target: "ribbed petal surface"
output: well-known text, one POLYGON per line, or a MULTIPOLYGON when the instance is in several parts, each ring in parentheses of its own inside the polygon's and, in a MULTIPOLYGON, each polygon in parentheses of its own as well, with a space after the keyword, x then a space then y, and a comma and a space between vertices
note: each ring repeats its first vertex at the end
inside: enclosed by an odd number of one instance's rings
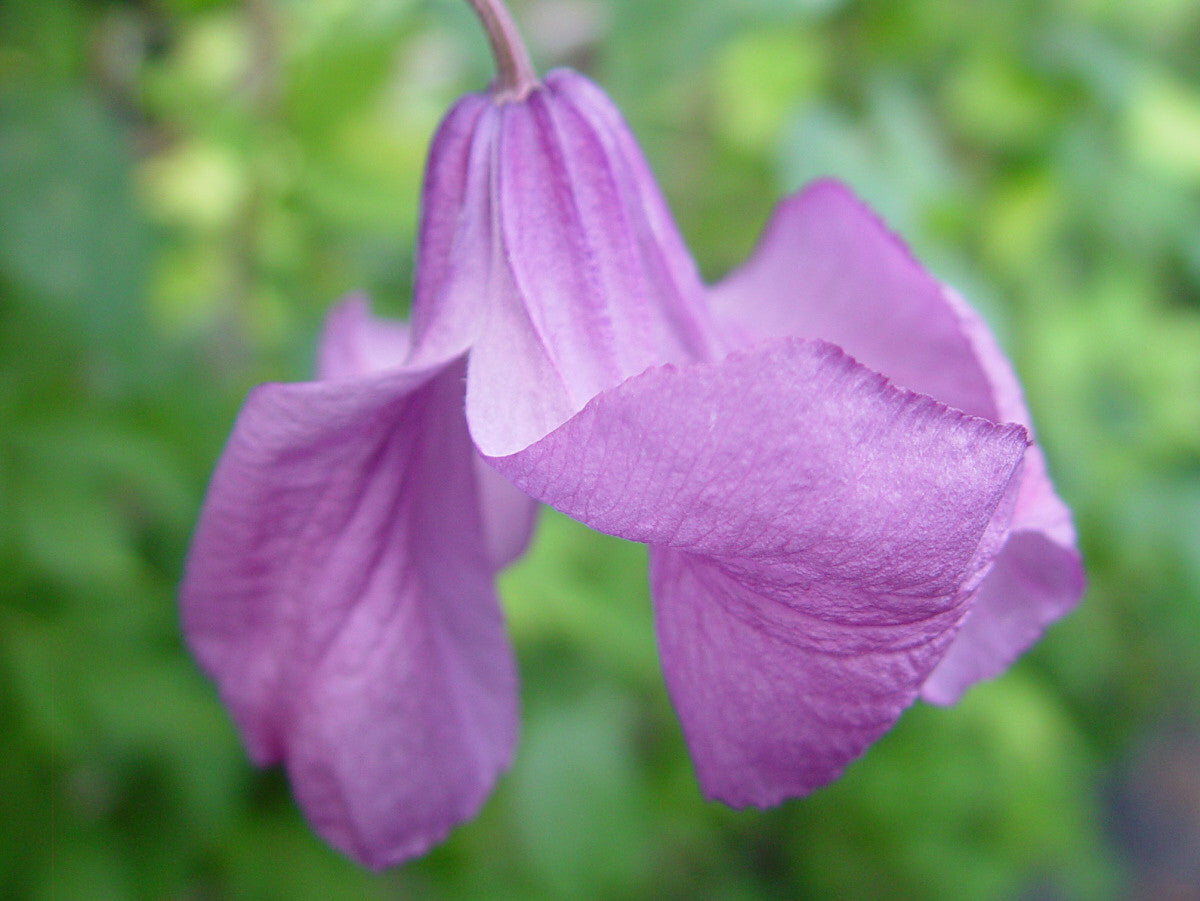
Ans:
MULTIPOLYGON (((1032 426, 1013 370, 983 321, 964 302, 929 275, 897 237, 843 185, 823 179, 779 204, 748 262, 711 290, 714 307, 727 322, 755 337, 796 335, 830 340, 895 383, 974 415, 1032 426)), ((1070 611, 1083 592, 1083 576, 1069 512, 1055 494, 1040 449, 1035 446, 1027 453, 1019 498, 1013 515, 1011 544, 999 554, 992 575, 982 586, 967 622, 922 694, 928 700, 949 704, 974 682, 998 674, 1039 637, 1046 625, 1070 611)))
MULTIPOLYGON (((469 354, 467 406, 472 437, 484 453, 503 454, 522 448, 564 422, 597 393, 654 364, 711 357, 713 336, 702 285, 672 226, 645 165, 617 113, 596 89, 573 72, 556 72, 523 101, 490 105, 478 116, 470 151, 472 174, 465 187, 460 230, 483 239, 455 242, 431 324, 475 304, 472 314, 482 325, 469 354)), ((433 324, 430 332, 449 331, 433 324)))
MULTIPOLYGON (((420 853, 474 813, 510 756, 516 733, 515 673, 490 575, 472 453, 463 415, 463 367, 457 363, 442 371, 393 370, 379 376, 302 384, 261 386, 249 396, 214 475, 189 555, 181 596, 185 632, 194 653, 216 681, 256 762, 286 762, 297 798, 313 825, 330 843, 370 866, 384 866, 420 853)), ((355 325, 352 307, 330 324, 334 332, 355 325)), ((327 365, 350 347, 328 347, 327 365)))
POLYGON ((1003 539, 1027 442, 1024 428, 969 417, 917 394, 901 391, 827 343, 783 339, 713 364, 657 367, 599 395, 564 425, 522 451, 489 461, 527 493, 604 532, 652 545, 655 608, 664 674, 707 794, 733 804, 768 804, 827 782, 895 720, 936 664, 1003 539))
POLYGON ((412 306, 413 364, 424 365, 443 362, 464 353, 483 325, 487 299, 485 290, 492 261, 488 249, 492 231, 490 197, 491 118, 495 107, 486 95, 476 94, 459 99, 442 121, 432 142, 423 181, 412 306))

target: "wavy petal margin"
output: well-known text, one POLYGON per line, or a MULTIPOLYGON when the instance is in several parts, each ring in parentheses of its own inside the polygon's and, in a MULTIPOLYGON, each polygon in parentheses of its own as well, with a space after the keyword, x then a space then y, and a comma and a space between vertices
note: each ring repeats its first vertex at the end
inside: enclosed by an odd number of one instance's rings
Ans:
POLYGON ((958 627, 1006 534, 1027 441, 1025 429, 968 416, 912 392, 903 391, 825 342, 784 339, 708 364, 657 367, 600 394, 567 423, 521 452, 487 459, 522 491, 601 531, 651 545, 656 620, 664 674, 706 794, 735 805, 773 803, 831 780, 910 704, 958 627))
MULTIPOLYGON (((759 338, 794 335, 832 340, 859 361, 896 383, 971 414, 997 421, 1018 423, 1033 431, 1014 371, 984 321, 959 297, 939 283, 915 260, 905 245, 849 189, 832 180, 819 180, 779 204, 749 261, 712 289, 713 307, 731 325, 759 338)), ((1012 517, 1010 546, 1001 551, 991 577, 985 582, 959 635, 921 694, 928 701, 945 704, 955 702, 972 683, 996 676, 1040 637, 1046 627, 1075 607, 1085 587, 1069 511, 1055 493, 1041 450, 1034 444, 1027 453, 1020 492, 1012 517)))

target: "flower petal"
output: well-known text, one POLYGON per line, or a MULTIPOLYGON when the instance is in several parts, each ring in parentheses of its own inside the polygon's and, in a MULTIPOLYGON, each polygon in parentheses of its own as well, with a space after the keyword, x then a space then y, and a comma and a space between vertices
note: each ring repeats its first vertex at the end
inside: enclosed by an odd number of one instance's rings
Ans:
POLYGON ((827 594, 781 598, 763 592, 743 573, 730 573, 720 562, 656 546, 649 551, 657 637, 665 677, 705 796, 735 806, 769 806, 805 794, 831 781, 896 721, 948 644, 961 611, 953 599, 931 617, 870 627, 823 617, 821 608, 836 618, 837 589, 827 594))
POLYGON ((285 761, 298 800, 316 829, 334 846, 376 868, 419 854, 476 811, 511 754, 516 728, 515 675, 486 556, 472 456, 463 416, 462 364, 440 371, 397 370, 360 380, 261 386, 249 396, 214 475, 192 546, 180 595, 186 636, 197 657, 217 682, 253 758, 261 764, 285 761))
POLYGON ((568 422, 525 450, 489 461, 525 492, 600 530, 653 545, 656 613, 665 675, 706 791, 733 804, 766 804, 829 780, 909 704, 950 639, 1005 536, 1027 439, 1024 429, 967 416, 919 395, 899 390, 827 343, 785 338, 712 364, 656 367, 600 395, 568 422))
MULTIPOLYGON (((1041 448, 1033 444, 1027 453, 1020 492, 1014 510, 1009 540, 997 558, 993 571, 986 579, 957 638, 922 690, 924 700, 942 704, 954 703, 971 684, 998 675, 1039 638, 1047 626, 1072 610, 1084 592, 1085 582, 1070 512, 1054 492, 1041 448)), ((947 290, 947 301, 955 309, 994 390, 999 417, 1028 426, 1030 419, 1016 375, 984 322, 956 293, 947 290)))
POLYGON ((498 572, 517 560, 523 555, 531 539, 537 516, 538 503, 517 489, 503 476, 485 462, 478 452, 473 451, 473 461, 484 528, 486 549, 494 571, 498 572))
POLYGON ((367 298, 360 294, 351 294, 340 302, 327 314, 317 353, 317 380, 353 379, 399 367, 404 363, 410 348, 410 330, 406 323, 378 319, 371 315, 367 298))
POLYGON ((954 641, 921 690, 921 698, 932 703, 946 705, 956 703, 967 688, 979 681, 992 678, 1002 672, 1026 649, 1039 639, 1046 626, 1072 609, 1083 592, 1084 582, 1079 555, 1074 549, 1057 544, 1041 532, 1022 529, 1013 532, 975 598, 970 611, 954 641))
POLYGON ((801 550, 813 575, 844 580, 854 575, 903 569, 917 583, 955 589, 1026 447, 1025 430, 1018 425, 999 425, 951 410, 927 397, 898 389, 826 342, 782 338, 730 356, 718 364, 668 365, 651 369, 594 398, 583 411, 542 440, 510 456, 485 458, 523 491, 604 532, 652 544, 662 544, 702 554, 797 562, 801 550), (942 547, 950 556, 930 554, 931 547, 942 547))
POLYGON ((485 251, 490 231, 489 166, 492 104, 486 95, 474 94, 461 98, 446 115, 432 141, 423 181, 412 306, 413 361, 417 366, 441 363, 460 356, 473 341, 483 321, 487 293, 480 293, 487 276, 488 255, 485 251))
MULTIPOLYGON (((841 184, 823 179, 780 204, 749 261, 712 290, 713 305, 728 321, 756 336, 799 335, 832 340, 864 364, 888 376, 895 383, 972 414, 1032 427, 1014 372, 984 322, 963 300, 936 281, 869 209, 841 184)), ((1054 493, 1041 449, 1033 445, 1026 456, 1022 484, 1011 527, 1013 546, 1002 551, 956 641, 922 693, 928 701, 951 703, 973 682, 997 675, 1039 637, 1045 626, 1070 610, 1081 596, 1084 582, 1069 511, 1054 493)))
POLYGON ((913 257, 905 245, 842 184, 828 179, 816 181, 778 205, 748 261, 711 289, 711 300, 719 315, 761 337, 796 336, 829 340, 900 387, 929 395, 944 404, 991 420, 999 420, 990 385, 956 314, 944 298, 942 287, 913 257))
MULTIPOLYGON (((355 293, 343 300, 328 314, 317 354, 319 379, 352 379, 384 372, 402 365, 410 350, 410 331, 407 324, 378 318, 371 315, 367 298, 355 293)), ((524 554, 531 537, 536 515, 537 503, 517 490, 474 452, 474 466, 489 558, 497 572, 524 554)))

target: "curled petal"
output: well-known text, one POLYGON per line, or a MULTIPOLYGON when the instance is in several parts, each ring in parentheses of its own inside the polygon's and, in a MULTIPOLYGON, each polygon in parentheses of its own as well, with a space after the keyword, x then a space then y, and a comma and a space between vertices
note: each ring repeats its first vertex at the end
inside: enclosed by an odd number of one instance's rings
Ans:
POLYGON ((971 610, 946 654, 921 690, 922 699, 932 703, 954 704, 967 688, 979 681, 993 677, 1004 671, 1018 655, 1038 640, 1046 626, 1072 609, 1083 592, 1084 582, 1079 555, 1076 549, 1057 544, 1040 531, 1022 529, 1012 532, 973 602, 971 610))
MULTIPOLYGON (((1039 638, 1048 625, 1070 612, 1084 592, 1085 582, 1070 512, 1056 494, 1048 475, 1044 454, 1036 444, 1027 453, 1022 481, 1013 514, 1010 538, 998 556, 992 572, 984 582, 968 616, 953 644, 922 690, 924 700, 941 704, 954 703, 971 684, 998 675, 1039 638)), ((984 322, 955 294, 947 290, 947 301, 955 309, 994 390, 1000 418, 1029 425, 1030 419, 1016 375, 984 322)))
POLYGON ((368 301, 364 295, 352 294, 343 300, 328 313, 317 352, 317 380, 353 379, 399 367, 405 362, 410 348, 410 330, 406 323, 381 320, 371 315, 368 301))
POLYGON ((538 503, 516 488, 503 476, 486 463, 477 451, 473 451, 473 459, 484 529, 486 550, 494 570, 498 572, 517 560, 523 555, 531 539, 536 519, 538 503))
MULTIPOLYGON (((872 212, 841 184, 823 179, 779 204, 750 260, 712 290, 713 305, 725 319, 751 336, 802 335, 832 340, 864 364, 888 376, 895 383, 972 414, 1032 427, 1014 372, 984 322, 965 302, 934 279, 872 212)), ((1028 450, 1013 518, 1011 545, 1002 550, 960 633, 922 693, 928 701, 954 702, 971 683, 997 675, 1040 636, 1046 626, 1069 611, 1081 597, 1084 582, 1069 511, 1053 491, 1041 450, 1035 445, 1028 450)))
POLYGON ((516 728, 514 666, 491 581, 472 459, 462 411, 462 365, 440 371, 395 370, 370 378, 260 387, 249 396, 213 477, 190 552, 180 596, 185 632, 194 653, 215 680, 253 758, 261 764, 285 762, 298 800, 313 825, 329 842, 369 866, 384 866, 420 853, 476 811, 511 754, 516 728))
MULTIPOLYGON (((404 364, 410 350, 410 329, 405 323, 381 319, 372 315, 366 297, 352 294, 331 310, 326 320, 318 350, 318 379, 353 379, 388 371, 404 364)), ((498 571, 518 559, 528 546, 535 521, 537 503, 517 490, 493 469, 484 463, 477 453, 473 453, 479 504, 483 519, 486 547, 494 568, 498 571)))
POLYGON ((711 300, 718 314, 757 337, 799 336, 830 341, 898 386, 916 391, 970 414, 999 421, 992 390, 955 310, 946 301, 942 287, 912 256, 907 247, 841 183, 827 179, 814 182, 778 205, 748 261, 711 289, 711 300))
POLYGON ((486 458, 519 488, 599 530, 625 538, 715 556, 791 562, 817 580, 855 582, 872 574, 901 573, 936 595, 957 589, 1027 444, 1023 427, 999 425, 948 409, 926 397, 900 390, 826 342, 784 339, 731 355, 720 363, 655 367, 594 398, 583 411, 546 437, 514 455, 486 458))
POLYGON ((896 388, 831 345, 788 338, 728 357, 720 363, 657 367, 602 393, 563 426, 522 451, 488 461, 529 494, 602 531, 653 546, 656 618, 665 675, 706 792, 734 804, 767 804, 830 780, 909 704, 948 643, 1004 538, 1028 437, 1021 426, 989 423, 896 388), (845 713, 837 717, 824 693, 832 691, 845 713))

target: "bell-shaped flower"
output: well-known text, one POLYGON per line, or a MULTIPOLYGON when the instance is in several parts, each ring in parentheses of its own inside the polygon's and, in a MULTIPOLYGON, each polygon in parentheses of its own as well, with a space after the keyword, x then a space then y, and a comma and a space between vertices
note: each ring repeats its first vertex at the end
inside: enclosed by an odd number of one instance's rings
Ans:
POLYGON ((830 782, 918 697, 949 703, 973 682, 1000 672, 1078 599, 1083 583, 1068 511, 1053 493, 1014 375, 981 320, 933 278, 846 188, 822 181, 781 203, 750 261, 712 289, 703 285, 635 142, 612 103, 582 75, 556 70, 539 83, 512 81, 457 103, 433 140, 424 187, 411 323, 376 321, 361 298, 342 303, 326 322, 316 382, 261 385, 247 399, 213 477, 191 548, 181 593, 185 636, 228 705, 255 762, 286 764, 297 799, 317 832, 352 857, 377 868, 419 854, 476 811, 512 755, 517 729, 515 670, 492 577, 523 551, 540 501, 601 531, 648 545, 654 618, 663 671, 704 795, 734 805, 770 805, 830 782))

